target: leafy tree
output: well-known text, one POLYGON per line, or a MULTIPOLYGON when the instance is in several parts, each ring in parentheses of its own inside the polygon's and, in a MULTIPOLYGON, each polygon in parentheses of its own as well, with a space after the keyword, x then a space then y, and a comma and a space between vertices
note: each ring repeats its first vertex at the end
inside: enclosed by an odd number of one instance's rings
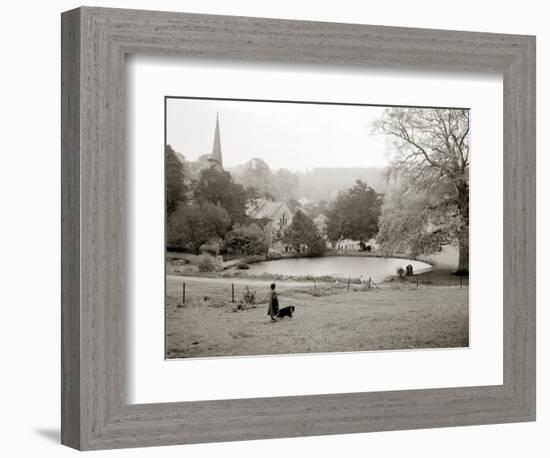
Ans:
POLYGON ((247 187, 245 190, 246 205, 247 209, 251 209, 253 208, 257 209, 259 202, 260 197, 261 197, 256 188, 252 187, 247 187))
MULTIPOLYGON (((445 241, 452 238, 458 241, 459 251, 459 262, 457 273, 467 275, 469 268, 469 111, 464 109, 446 109, 388 108, 374 126, 374 131, 388 136, 392 154, 392 161, 389 168, 390 176, 420 195, 429 196, 422 207, 423 225, 437 229, 434 233, 436 239, 445 232, 441 240, 445 241), (452 224, 441 223, 442 215, 449 219, 452 224)), ((413 251, 421 249, 425 252, 429 252, 436 248, 437 243, 427 243, 420 238, 417 244, 411 242, 413 251)), ((381 237, 388 241, 396 232, 382 232, 381 237)))
POLYGON ((415 257, 424 253, 432 253, 440 250, 443 245, 452 244, 456 240, 458 225, 453 210, 439 205, 438 198, 438 193, 429 193, 425 190, 419 191, 405 183, 401 183, 386 195, 382 208, 382 212, 379 223, 380 228, 377 240, 382 251, 389 254, 403 252, 415 257))
POLYGON ((293 247, 297 251, 301 253, 305 252, 306 255, 311 256, 320 256, 324 253, 326 246, 322 237, 318 232, 317 228, 313 220, 302 211, 297 211, 293 218, 292 223, 285 234, 284 241, 293 247))
POLYGON ((195 203, 188 205, 180 204, 169 218, 167 226, 167 245, 171 248, 177 248, 189 250, 198 254, 202 245, 211 240, 218 238, 223 239, 231 225, 231 220, 227 211, 220 206, 209 202, 205 202, 201 204, 195 203))
POLYGON ((211 167, 213 165, 209 159, 211 158, 211 154, 204 154, 200 156, 196 161, 189 161, 187 162, 190 181, 195 182, 199 180, 200 174, 203 170, 211 167))
POLYGON ((220 253, 222 246, 223 242, 220 238, 216 237, 217 238, 210 239, 199 247, 199 251, 204 254, 209 254, 215 256, 216 256, 220 253))
POLYGON ((296 199, 299 186, 299 178, 297 174, 293 173, 287 169, 282 168, 278 170, 272 175, 273 187, 273 193, 278 200, 286 201, 290 199, 296 199))
POLYGON ((246 205, 249 195, 243 186, 235 183, 228 172, 213 167, 209 167, 200 171, 200 176, 194 188, 194 195, 196 202, 201 203, 209 202, 222 207, 226 210, 230 217, 232 222, 241 222, 245 217, 246 205))
POLYGON ((266 235, 262 229, 256 224, 251 224, 249 225, 239 225, 226 234, 225 241, 225 245, 227 250, 234 253, 239 253, 248 256, 265 254, 267 248, 266 239, 266 235))
POLYGON ((380 214, 381 199, 374 189, 370 187, 364 182, 357 179, 355 185, 349 188, 345 191, 339 193, 331 208, 327 211, 327 236, 332 241, 336 241, 342 238, 356 240, 360 242, 365 242, 377 234, 378 230, 378 222, 380 214))
POLYGON ((167 215, 172 214, 176 209, 179 203, 180 202, 185 202, 187 189, 184 179, 184 163, 170 145, 165 145, 165 169, 166 191, 166 207, 167 215))
POLYGON ((268 164, 263 160, 259 158, 253 158, 246 163, 241 173, 236 176, 236 181, 247 188, 250 187, 255 188, 260 196, 273 197, 274 192, 273 183, 273 178, 271 170, 268 164))

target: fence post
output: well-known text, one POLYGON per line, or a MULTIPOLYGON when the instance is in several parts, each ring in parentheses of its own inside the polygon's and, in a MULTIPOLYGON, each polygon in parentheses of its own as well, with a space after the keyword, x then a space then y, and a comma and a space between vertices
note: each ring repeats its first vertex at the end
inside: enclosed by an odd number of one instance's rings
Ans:
POLYGON ((232 300, 231 300, 233 304, 235 302, 234 297, 234 283, 232 283, 232 294, 231 292, 232 296, 232 300))
POLYGON ((460 276, 460 287, 462 290, 463 282, 463 276, 460 276))
POLYGON ((416 281, 417 290, 419 287, 419 279, 417 276, 416 281))
POLYGON ((347 287, 348 291, 350 287, 350 277, 348 277, 348 282, 347 287))
POLYGON ((371 284, 372 282, 371 277, 369 277, 368 286, 369 291, 371 288, 371 284))
POLYGON ((177 307, 183 307, 185 306, 186 296, 186 285, 184 281, 182 284, 182 302, 177 304, 177 307))

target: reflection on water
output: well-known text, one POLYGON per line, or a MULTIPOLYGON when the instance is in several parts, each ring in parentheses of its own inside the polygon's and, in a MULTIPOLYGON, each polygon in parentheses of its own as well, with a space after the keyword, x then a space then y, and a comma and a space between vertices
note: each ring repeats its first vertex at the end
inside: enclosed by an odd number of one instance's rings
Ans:
POLYGON ((424 262, 404 259, 355 256, 327 256, 316 258, 303 258, 285 259, 255 263, 250 265, 249 274, 260 274, 265 273, 298 276, 332 276, 344 278, 357 278, 362 275, 366 281, 370 276, 374 282, 379 282, 390 276, 395 274, 398 267, 405 268, 408 264, 412 265, 415 273, 430 270, 432 265, 424 262))

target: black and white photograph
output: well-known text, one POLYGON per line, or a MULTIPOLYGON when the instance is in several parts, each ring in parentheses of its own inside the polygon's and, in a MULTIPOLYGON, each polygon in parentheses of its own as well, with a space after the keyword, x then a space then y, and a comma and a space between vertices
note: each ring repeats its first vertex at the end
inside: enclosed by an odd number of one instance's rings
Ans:
POLYGON ((291 101, 210 99, 172 96, 165 98, 165 236, 166 248, 165 355, 166 359, 469 347, 469 220, 470 116, 468 108, 380 106, 291 101))

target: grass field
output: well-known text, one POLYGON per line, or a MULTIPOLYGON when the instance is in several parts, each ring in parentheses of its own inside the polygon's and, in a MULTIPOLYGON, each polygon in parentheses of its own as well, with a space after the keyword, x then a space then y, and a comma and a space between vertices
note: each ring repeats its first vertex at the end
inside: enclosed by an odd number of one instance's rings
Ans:
POLYGON ((167 280, 166 325, 166 357, 173 358, 281 354, 297 353, 463 347, 468 346, 468 287, 422 285, 418 288, 410 284, 385 286, 379 289, 361 290, 359 285, 334 284, 320 283, 314 286, 312 282, 276 282, 281 306, 294 305, 297 309, 294 317, 271 322, 267 313, 266 298, 270 281, 261 281, 246 279, 221 279, 180 277, 168 275, 167 280), (247 284, 256 295, 256 304, 244 310, 236 310, 247 284), (186 303, 182 308, 182 297, 183 281, 186 288, 186 303), (231 283, 235 288, 235 303, 231 302, 231 283))

